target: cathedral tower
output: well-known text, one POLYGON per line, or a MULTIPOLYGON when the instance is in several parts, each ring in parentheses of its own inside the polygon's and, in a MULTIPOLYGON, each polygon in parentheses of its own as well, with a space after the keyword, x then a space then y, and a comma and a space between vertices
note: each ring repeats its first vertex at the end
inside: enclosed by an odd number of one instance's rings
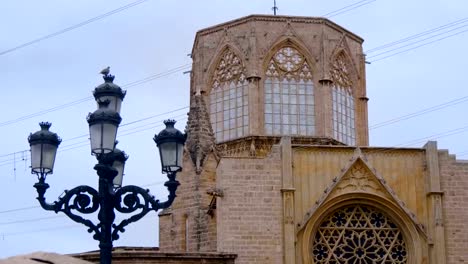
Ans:
POLYGON ((383 148, 369 147, 367 102, 365 76, 365 63, 362 47, 363 39, 326 18, 252 15, 201 30, 196 34, 192 55, 190 111, 186 130, 188 135, 184 158, 184 171, 177 175, 181 183, 172 207, 160 213, 160 249, 167 252, 224 252, 238 254, 235 263, 257 264, 362 263, 455 263, 467 247, 466 234, 457 224, 467 217, 456 213, 457 205, 468 210, 468 203, 444 193, 457 194, 452 188, 468 188, 468 180, 456 174, 468 171, 467 163, 460 162, 446 152, 437 150, 436 142, 429 142, 422 148, 383 148), (457 175, 457 186, 450 184, 457 175), (449 231, 454 237, 447 237, 449 231))

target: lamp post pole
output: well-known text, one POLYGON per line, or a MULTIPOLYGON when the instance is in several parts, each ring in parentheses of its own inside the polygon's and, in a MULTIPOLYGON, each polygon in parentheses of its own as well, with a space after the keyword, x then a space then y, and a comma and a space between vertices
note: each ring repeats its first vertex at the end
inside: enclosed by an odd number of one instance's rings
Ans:
POLYGON ((101 264, 112 264, 113 241, 119 239, 119 234, 125 231, 124 227, 131 223, 139 220, 150 211, 156 211, 169 207, 176 197, 175 193, 179 184, 176 178, 176 173, 182 170, 182 164, 183 146, 187 137, 174 127, 175 120, 165 120, 166 128, 153 138, 159 149, 163 173, 167 174, 168 180, 164 185, 168 188, 169 194, 167 200, 163 202, 155 199, 147 189, 132 185, 122 186, 122 179, 125 161, 129 158, 125 153, 115 148, 117 129, 121 119, 119 114, 120 108, 125 92, 112 82, 114 77, 107 72, 104 77, 105 83, 95 89, 94 94, 100 108, 88 116, 92 154, 96 156, 98 162, 94 167, 99 178, 97 190, 89 186, 83 185, 65 191, 63 196, 59 197, 57 201, 50 203, 46 201, 45 194, 49 186, 46 182, 46 176, 52 174, 57 149, 61 142, 57 134, 49 131, 51 124, 46 122, 40 123, 41 129, 28 137, 31 148, 31 173, 38 175, 38 182, 34 185, 38 194, 37 198, 42 208, 56 213, 61 212, 74 221, 87 226, 89 233, 94 233, 93 238, 99 242, 101 264), (115 211, 133 215, 117 224, 115 222, 115 211), (98 212, 99 223, 95 224, 82 216, 92 214, 98 212))

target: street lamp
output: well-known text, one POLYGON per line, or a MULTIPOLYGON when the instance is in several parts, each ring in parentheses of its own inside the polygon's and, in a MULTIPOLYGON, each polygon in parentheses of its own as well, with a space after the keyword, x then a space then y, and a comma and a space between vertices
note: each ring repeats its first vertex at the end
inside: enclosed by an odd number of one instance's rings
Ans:
MULTIPOLYGON (((46 182, 46 176, 53 173, 53 169, 57 149, 61 141, 57 134, 50 131, 51 123, 44 122, 40 123, 41 129, 28 137, 31 149, 31 173, 38 175, 38 182, 34 184, 38 194, 37 199, 43 209, 57 212, 62 212, 74 221, 83 224, 88 227, 88 232, 94 233, 93 238, 99 241, 101 264, 110 264, 112 260, 112 241, 119 239, 119 234, 125 231, 124 227, 131 223, 139 220, 152 210, 156 211, 169 207, 176 197, 175 192, 180 183, 175 179, 177 172, 182 171, 182 154, 186 136, 174 128, 175 120, 165 120, 166 128, 153 138, 159 150, 162 166, 162 172, 167 174, 169 180, 164 184, 169 192, 168 199, 162 203, 150 194, 148 189, 130 185, 122 187, 122 183, 125 161, 129 158, 124 152, 115 148, 117 130, 121 120, 120 115, 110 101, 116 98, 104 98, 97 96, 96 100, 100 108, 87 116, 90 130, 91 153, 96 156, 98 162, 94 167, 99 177, 99 186, 97 190, 84 184, 67 191, 53 203, 46 202, 45 193, 49 186, 46 182), (121 213, 133 213, 139 211, 118 224, 114 223, 116 210, 121 213), (83 214, 90 214, 98 212, 98 225, 82 217, 83 214)), ((111 82, 113 88, 119 87, 112 83, 113 77, 107 72, 104 77, 106 83, 111 82)))

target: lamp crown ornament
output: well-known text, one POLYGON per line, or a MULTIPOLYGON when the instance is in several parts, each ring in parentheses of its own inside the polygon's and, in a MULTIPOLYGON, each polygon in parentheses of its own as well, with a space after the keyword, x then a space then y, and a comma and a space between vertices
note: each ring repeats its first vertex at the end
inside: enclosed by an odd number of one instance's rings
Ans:
POLYGON ((166 142, 167 139, 173 139, 179 143, 185 144, 186 135, 174 127, 174 126, 176 122, 174 119, 168 119, 163 121, 166 126, 166 128, 159 133, 160 134, 155 135, 154 140, 158 146, 162 143, 166 142))
POLYGON ((40 122, 39 124, 41 128, 42 129, 34 133, 31 133, 29 137, 28 138, 29 143, 32 144, 38 144, 42 143, 49 144, 56 146, 60 144, 62 140, 60 138, 57 134, 50 131, 49 130, 52 125, 51 123, 47 122, 40 122))
POLYGON ((103 75, 104 82, 95 88, 93 92, 94 97, 97 102, 101 100, 107 99, 111 100, 109 107, 114 109, 116 112, 120 113, 121 104, 127 92, 117 85, 118 84, 113 83, 115 76, 110 74, 110 68, 108 67, 99 72, 103 75))
POLYGON ((96 103, 98 103, 99 107, 95 112, 91 113, 88 114, 87 120, 90 125, 100 122, 105 121, 109 123, 112 123, 116 125, 120 124, 120 123, 122 119, 119 114, 115 111, 109 108, 108 108, 110 101, 108 100, 100 100, 96 103))

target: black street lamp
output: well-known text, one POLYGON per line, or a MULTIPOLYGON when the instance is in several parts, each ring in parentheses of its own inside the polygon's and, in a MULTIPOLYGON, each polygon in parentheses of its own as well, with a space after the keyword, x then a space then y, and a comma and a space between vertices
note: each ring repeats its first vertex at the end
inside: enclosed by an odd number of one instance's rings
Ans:
POLYGON ((119 234, 125 231, 124 227, 131 223, 139 220, 152 210, 156 211, 169 207, 176 197, 175 192, 180 183, 175 179, 177 172, 182 171, 182 152, 186 136, 174 128, 175 120, 169 120, 164 121, 166 128, 153 138, 159 149, 163 173, 167 174, 169 180, 164 184, 168 189, 169 193, 167 201, 161 202, 157 200, 150 194, 148 189, 130 185, 122 187, 123 172, 125 163, 128 157, 124 152, 115 148, 117 131, 121 118, 117 111, 125 94, 118 86, 112 83, 114 77, 106 72, 104 78, 106 82, 95 89, 94 94, 100 108, 87 116, 90 130, 91 151, 96 157, 98 162, 94 167, 99 177, 99 187, 97 191, 91 187, 84 185, 68 190, 53 203, 46 202, 45 193, 49 186, 45 181, 48 174, 52 174, 57 149, 61 141, 57 134, 49 131, 51 123, 44 122, 40 123, 41 129, 28 137, 31 149, 31 173, 38 175, 38 182, 33 185, 37 190, 39 204, 46 210, 62 212, 74 221, 83 224, 88 227, 88 232, 94 233, 93 238, 99 241, 101 264, 110 264, 112 260, 112 241, 119 239, 119 234), (122 213, 133 213, 138 210, 137 213, 117 224, 115 222, 115 211, 122 213), (98 212, 98 225, 82 217, 81 214, 90 214, 98 212), (101 86, 107 88, 99 90, 101 86))

